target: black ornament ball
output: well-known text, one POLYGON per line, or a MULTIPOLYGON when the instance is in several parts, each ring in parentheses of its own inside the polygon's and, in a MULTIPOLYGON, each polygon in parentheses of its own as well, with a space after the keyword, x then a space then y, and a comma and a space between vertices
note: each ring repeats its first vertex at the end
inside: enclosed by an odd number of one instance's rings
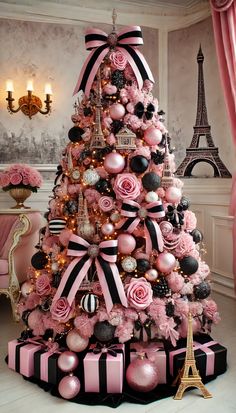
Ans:
POLYGON ((32 256, 31 261, 32 266, 37 270, 40 270, 44 268, 48 262, 47 254, 46 253, 42 251, 38 251, 32 256))
POLYGON ((144 273, 148 270, 150 269, 150 264, 148 260, 144 259, 137 259, 137 270, 142 273, 144 273))
POLYGON ((179 259, 180 268, 182 272, 186 275, 190 275, 195 273, 198 269, 198 262, 194 257, 190 256, 187 256, 180 260, 179 259))
POLYGON ((100 193, 102 194, 107 192, 108 188, 109 190, 110 188, 109 182, 105 179, 99 179, 99 180, 95 185, 96 190, 100 193))
POLYGON ((78 142, 82 140, 82 136, 84 132, 85 131, 81 128, 77 126, 73 126, 69 131, 68 133, 68 137, 70 140, 70 141, 74 142, 78 142))
POLYGON ((142 173, 146 171, 148 167, 149 164, 147 158, 141 155, 137 155, 132 158, 131 157, 130 163, 130 167, 133 172, 138 173, 142 173))
POLYGON ((188 209, 190 205, 190 201, 184 196, 183 196, 180 201, 180 205, 182 206, 183 211, 187 210, 188 209))
POLYGON ((200 243, 203 239, 203 235, 200 230, 198 230, 197 228, 195 229, 190 233, 193 238, 193 240, 196 244, 200 243))
POLYGON ((144 188, 149 191, 154 191, 160 186, 161 180, 159 176, 154 172, 147 172, 142 178, 142 183, 144 188))
POLYGON ((207 298, 210 294, 211 292, 211 288, 208 282, 204 281, 203 281, 199 284, 194 286, 194 294, 196 299, 203 299, 207 298))
POLYGON ((169 287, 167 282, 165 278, 166 277, 159 277, 156 282, 152 285, 153 295, 155 297, 163 298, 164 297, 169 293, 169 287))
POLYGON ((112 340, 114 336, 115 330, 116 327, 111 325, 108 321, 103 321, 101 322, 97 322, 94 327, 94 335, 98 341, 103 342, 108 342, 112 340))

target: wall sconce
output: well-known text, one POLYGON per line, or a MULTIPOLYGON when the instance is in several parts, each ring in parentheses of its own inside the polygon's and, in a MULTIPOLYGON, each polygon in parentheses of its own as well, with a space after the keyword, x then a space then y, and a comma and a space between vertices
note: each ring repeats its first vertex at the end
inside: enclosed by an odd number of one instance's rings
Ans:
POLYGON ((38 112, 44 115, 48 114, 51 110, 51 105, 52 101, 51 99, 52 91, 51 86, 48 82, 45 86, 45 90, 46 100, 44 101, 45 105, 45 110, 42 110, 42 102, 40 98, 32 94, 33 90, 33 81, 28 81, 27 85, 27 89, 28 95, 21 97, 18 101, 18 106, 16 110, 13 103, 15 99, 14 99, 12 95, 14 91, 13 81, 9 80, 6 83, 6 90, 8 94, 7 98, 8 104, 7 108, 10 113, 16 113, 21 110, 27 117, 28 115, 30 119, 38 112))

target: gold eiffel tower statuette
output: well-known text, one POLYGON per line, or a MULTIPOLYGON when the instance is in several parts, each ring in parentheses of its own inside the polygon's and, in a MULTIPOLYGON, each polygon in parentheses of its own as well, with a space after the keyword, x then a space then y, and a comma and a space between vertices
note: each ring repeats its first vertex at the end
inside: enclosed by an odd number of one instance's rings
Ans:
POLYGON ((192 319, 191 312, 190 314, 189 312, 188 319, 187 345, 185 360, 183 367, 181 370, 179 375, 180 379, 180 383, 176 394, 174 397, 175 400, 181 400, 185 391, 189 387, 196 387, 201 391, 204 398, 211 398, 212 396, 211 394, 204 385, 198 371, 196 367, 196 363, 194 354, 193 343, 192 319))

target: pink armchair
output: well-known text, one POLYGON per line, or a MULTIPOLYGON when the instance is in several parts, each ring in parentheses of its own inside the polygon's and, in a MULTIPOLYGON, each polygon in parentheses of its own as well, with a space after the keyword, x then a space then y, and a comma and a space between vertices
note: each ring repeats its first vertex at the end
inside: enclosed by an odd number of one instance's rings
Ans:
POLYGON ((43 221, 41 214, 37 211, 23 211, 6 210, 4 211, 0 211, 0 294, 4 294, 10 299, 12 310, 14 320, 18 321, 18 317, 16 313, 16 306, 18 302, 20 294, 20 284, 26 280, 26 274, 31 262, 32 255, 36 252, 35 247, 39 238, 39 229, 41 228, 43 221))

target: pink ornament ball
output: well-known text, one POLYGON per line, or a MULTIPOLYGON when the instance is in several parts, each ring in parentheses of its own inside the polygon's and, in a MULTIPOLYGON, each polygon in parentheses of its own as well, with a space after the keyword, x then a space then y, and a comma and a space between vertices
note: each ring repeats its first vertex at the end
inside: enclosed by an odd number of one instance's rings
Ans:
POLYGON ((101 232, 105 235, 109 235, 108 236, 113 234, 115 229, 113 224, 108 222, 109 223, 104 223, 101 228, 101 232))
POLYGON ((156 269, 152 268, 150 268, 150 269, 146 271, 145 276, 146 279, 150 282, 151 282, 155 281, 158 277, 158 273, 156 269))
POLYGON ((114 120, 118 120, 124 117, 125 113, 125 108, 122 104, 118 103, 115 103, 111 105, 109 109, 110 115, 110 117, 114 120))
POLYGON ((123 170, 125 166, 125 161, 124 157, 120 154, 116 152, 112 152, 107 155, 106 156, 104 162, 104 167, 107 172, 112 174, 116 174, 122 171, 124 171, 123 170))
POLYGON ((134 237, 132 235, 128 234, 124 233, 126 234, 120 234, 117 239, 118 239, 118 251, 122 254, 128 255, 132 253, 133 252, 136 246, 136 241, 134 237))
POLYGON ((74 352, 70 351, 65 351, 59 356, 58 361, 58 367, 64 372, 70 372, 76 369, 79 363, 78 357, 77 356, 74 352))
POLYGON ((68 334, 66 338, 66 343, 68 347, 71 351, 78 352, 80 352, 86 349, 89 343, 89 340, 86 338, 81 337, 81 336, 76 329, 72 329, 68 334))
POLYGON ((21 285, 21 294, 25 299, 33 290, 33 286, 30 280, 26 281, 21 285))
POLYGON ((166 252, 162 252, 164 253, 160 253, 156 260, 156 268, 161 272, 165 274, 167 274, 171 272, 174 268, 176 264, 176 260, 174 255, 170 253, 166 252))
POLYGON ((173 204, 181 202, 180 201, 182 196, 182 192, 179 188, 171 186, 172 187, 167 188, 165 194, 166 201, 173 204))
POLYGON ((144 133, 144 139, 147 144, 151 146, 153 146, 157 145, 161 142, 162 138, 162 132, 158 129, 153 126, 152 126, 148 128, 147 128, 144 133))
POLYGON ((154 389, 158 384, 158 373, 155 365, 151 361, 146 358, 142 359, 141 358, 137 358, 130 363, 126 371, 126 379, 128 384, 133 390, 141 392, 148 392, 154 389))
POLYGON ((58 389, 60 395, 65 399, 71 399, 73 398, 79 393, 80 389, 80 382, 77 376, 70 375, 62 378, 59 384, 58 389))

